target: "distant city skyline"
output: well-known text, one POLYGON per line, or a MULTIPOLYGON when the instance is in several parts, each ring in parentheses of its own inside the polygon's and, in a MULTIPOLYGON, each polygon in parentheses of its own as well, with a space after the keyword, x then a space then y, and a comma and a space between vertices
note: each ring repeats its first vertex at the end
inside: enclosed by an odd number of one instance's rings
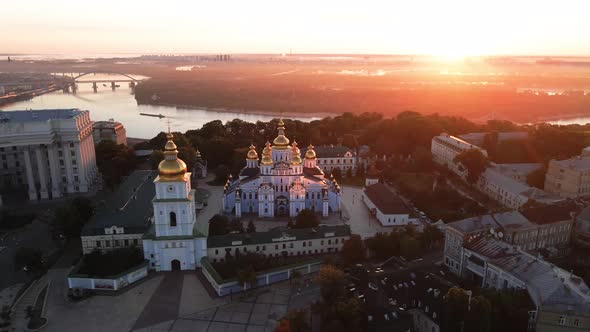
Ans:
POLYGON ((3 5, 5 33, 0 53, 38 54, 155 53, 290 53, 363 54, 423 54, 453 57, 480 55, 590 55, 590 22, 587 18, 590 2, 582 0, 559 2, 546 0, 498 1, 420 1, 404 2, 382 1, 345 2, 304 0, 292 3, 261 0, 257 1, 187 2, 172 0, 162 3, 105 0, 100 2, 62 0, 50 1, 33 0, 29 1, 11 1, 3 5))

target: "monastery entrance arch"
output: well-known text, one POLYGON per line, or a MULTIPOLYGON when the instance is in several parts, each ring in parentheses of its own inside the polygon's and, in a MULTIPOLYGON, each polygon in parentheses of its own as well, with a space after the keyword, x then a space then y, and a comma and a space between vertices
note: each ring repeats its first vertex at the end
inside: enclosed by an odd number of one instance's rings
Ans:
POLYGON ((181 264, 179 260, 175 259, 171 261, 171 270, 174 271, 180 271, 181 269, 181 264))

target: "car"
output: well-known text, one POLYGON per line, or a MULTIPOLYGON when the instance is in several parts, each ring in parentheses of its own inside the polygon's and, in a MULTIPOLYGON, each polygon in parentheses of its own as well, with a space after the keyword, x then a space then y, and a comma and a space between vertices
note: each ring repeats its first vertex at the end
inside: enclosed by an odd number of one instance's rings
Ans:
POLYGON ((378 291, 378 287, 371 283, 369 283, 368 286, 369 288, 375 291, 378 291))
POLYGON ((354 288, 349 288, 349 292, 353 293, 355 290, 356 292, 356 288, 352 287, 354 288))
POLYGON ((386 284, 385 280, 380 280, 381 284, 385 286, 386 284))
POLYGON ((368 317, 368 321, 371 322, 373 321, 373 316, 369 315, 368 317))
POLYGON ((386 321, 389 321, 389 317, 387 313, 383 315, 385 316, 384 317, 386 321))

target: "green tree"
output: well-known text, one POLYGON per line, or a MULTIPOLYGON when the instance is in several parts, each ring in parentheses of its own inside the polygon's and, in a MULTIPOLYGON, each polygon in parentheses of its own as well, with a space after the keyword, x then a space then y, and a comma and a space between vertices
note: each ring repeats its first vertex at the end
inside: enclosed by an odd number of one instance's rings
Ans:
POLYGON ((442 241, 444 237, 443 233, 436 226, 429 224, 424 227, 423 233, 422 231, 421 236, 421 243, 424 249, 431 249, 433 246, 435 244, 442 241))
POLYGON ((342 177, 342 173, 340 169, 341 168, 335 167, 336 168, 332 169, 331 174, 337 181, 340 181, 342 177))
POLYGON ((407 259, 415 259, 421 254, 420 246, 421 248, 420 241, 409 235, 405 234, 401 236, 400 245, 400 254, 407 259))
POLYGON ((94 205, 92 201, 86 197, 75 197, 71 203, 71 207, 76 210, 81 219, 86 222, 94 215, 95 209, 94 205))
POLYGON ((247 287, 252 288, 256 287, 257 283, 257 275, 253 267, 252 266, 248 266, 248 267, 241 269, 237 271, 237 279, 239 283, 242 288, 247 287))
POLYGON ((466 315, 465 323, 464 327, 464 331, 485 332, 491 331, 491 304, 485 297, 481 296, 476 296, 471 299, 470 309, 466 315))
POLYGON ((158 169, 158 166, 161 161, 164 160, 164 152, 161 150, 153 150, 151 156, 150 154, 149 162, 151 169, 156 170, 158 169))
POLYGON ((224 184, 228 178, 230 171, 227 166, 223 165, 219 165, 215 170, 215 176, 214 183, 220 185, 220 184, 224 184))
POLYGON ((479 179, 481 174, 484 172, 488 165, 488 161, 486 157, 477 149, 469 149, 462 152, 455 157, 454 160, 455 163, 460 163, 467 171, 467 175, 466 179, 469 184, 475 184, 479 179))
POLYGON ((352 172, 352 168, 349 168, 347 169, 345 174, 348 179, 352 178, 353 174, 352 172))
POLYGON ((343 272, 334 266, 330 265, 325 265, 320 268, 319 274, 316 279, 320 287, 320 291, 322 299, 327 305, 332 305, 336 303, 340 298, 344 296, 345 292, 346 279, 344 272, 343 272))
POLYGON ((102 175, 104 182, 108 187, 113 188, 120 183, 123 176, 125 176, 135 168, 136 164, 136 159, 134 151, 130 148, 122 144, 117 145, 114 141, 105 140, 96 145, 95 150, 97 167, 102 175))
POLYGON ((256 232, 256 228, 255 225, 251 219, 248 223, 247 228, 247 232, 250 233, 254 233, 256 232))
POLYGON ((229 231, 231 232, 244 233, 245 231, 243 224, 240 220, 236 219, 233 219, 229 224, 229 231))
POLYGON ((309 209, 304 209, 299 212, 300 213, 296 216, 294 228, 308 228, 315 227, 319 225, 319 219, 314 211, 313 211, 309 209))
POLYGON ((359 235, 352 234, 349 239, 344 242, 341 253, 343 258, 346 263, 350 265, 360 263, 366 260, 366 248, 362 240, 359 235))
POLYGON ((209 236, 223 235, 229 233, 229 220, 226 216, 222 215, 216 214, 209 221, 209 236))

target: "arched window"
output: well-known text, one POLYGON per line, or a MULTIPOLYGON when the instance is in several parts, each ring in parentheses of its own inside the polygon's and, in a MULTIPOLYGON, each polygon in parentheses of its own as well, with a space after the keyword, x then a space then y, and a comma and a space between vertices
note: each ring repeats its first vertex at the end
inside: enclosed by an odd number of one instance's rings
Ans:
POLYGON ((177 226, 176 213, 174 212, 170 212, 169 216, 170 218, 169 223, 171 227, 175 227, 177 226))

